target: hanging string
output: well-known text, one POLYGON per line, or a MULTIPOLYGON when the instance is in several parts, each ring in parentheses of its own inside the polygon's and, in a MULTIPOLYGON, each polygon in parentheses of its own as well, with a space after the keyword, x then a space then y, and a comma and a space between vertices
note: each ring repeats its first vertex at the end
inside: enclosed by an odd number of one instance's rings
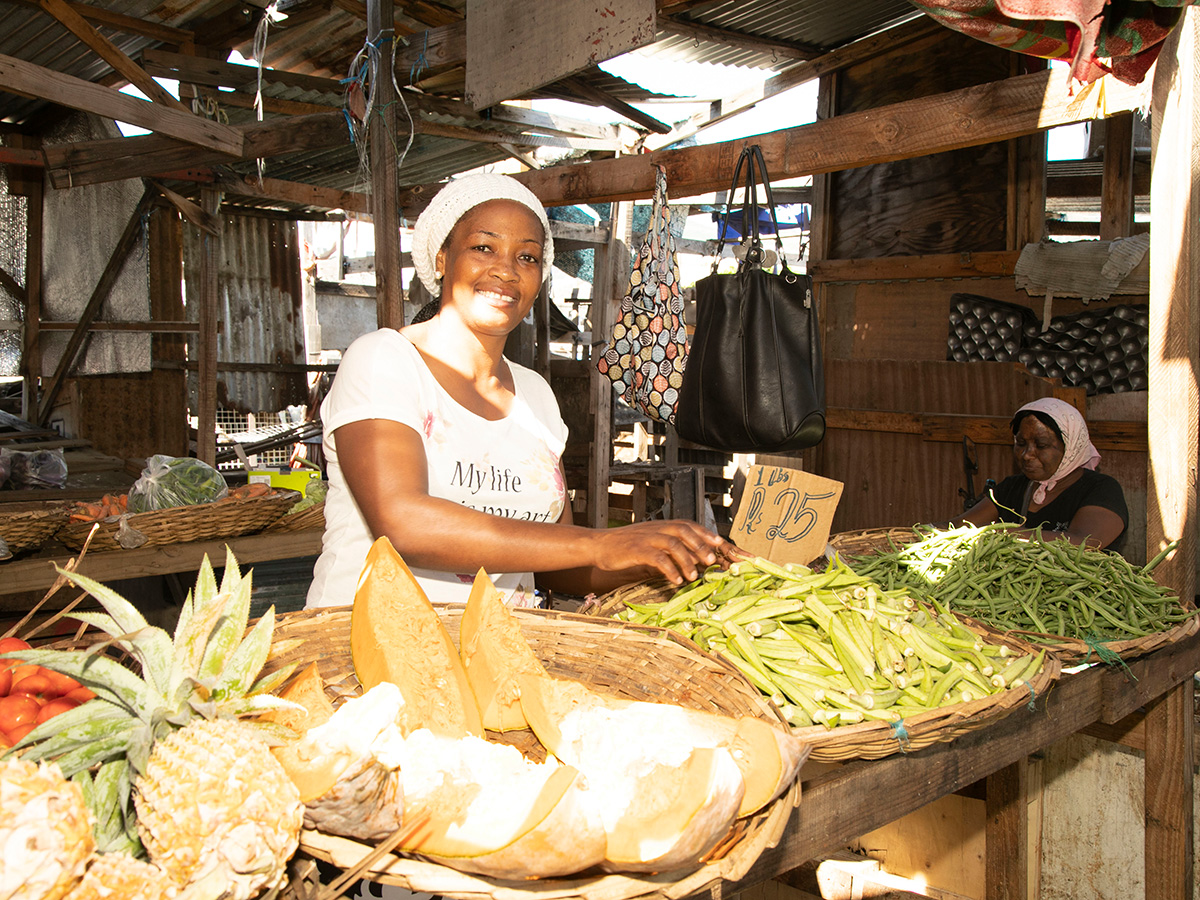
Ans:
POLYGON ((902 752, 909 752, 911 745, 910 737, 902 719, 890 723, 893 736, 899 745, 902 752))
MULTIPOLYGON (((262 88, 263 72, 267 41, 267 33, 277 9, 276 0, 272 0, 265 9, 256 27, 253 45, 253 55, 257 65, 257 84, 254 105, 257 121, 261 122, 264 118, 262 88)), ((261 157, 256 159, 256 165, 259 188, 263 187, 263 179, 265 167, 265 160, 261 157)))
MULTIPOLYGON (((389 142, 397 157, 397 167, 402 166, 412 145, 415 134, 415 125, 411 112, 395 75, 397 47, 397 40, 392 29, 381 31, 376 41, 366 41, 351 62, 347 76, 340 81, 347 86, 344 102, 344 113, 358 157, 358 177, 360 184, 370 183, 370 164, 369 137, 373 115, 377 115, 376 129, 378 138, 389 142), (406 145, 401 150, 397 138, 387 123, 385 112, 390 104, 378 105, 375 87, 385 44, 391 47, 391 80, 396 101, 403 110, 409 126, 406 145)), ((423 50, 417 62, 425 58, 423 50)))
POLYGON ((1083 661, 1086 665, 1093 652, 1101 663, 1110 666, 1118 666, 1124 670, 1127 677, 1136 683, 1137 679, 1120 655, 1109 649, 1097 635, 1091 633, 1084 640, 1089 650, 1083 661))

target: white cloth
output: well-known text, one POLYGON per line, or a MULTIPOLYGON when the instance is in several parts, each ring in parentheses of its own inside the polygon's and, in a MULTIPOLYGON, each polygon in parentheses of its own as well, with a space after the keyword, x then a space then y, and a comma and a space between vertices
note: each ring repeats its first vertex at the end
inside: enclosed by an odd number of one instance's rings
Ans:
POLYGON ((526 206, 539 220, 544 232, 542 267, 542 281, 549 277, 554 257, 552 236, 546 212, 538 198, 525 186, 510 176, 492 173, 477 173, 452 180, 433 197, 414 225, 412 257, 415 270, 422 283, 433 297, 441 296, 441 282, 436 273, 436 256, 454 226, 463 215, 479 204, 496 199, 512 200, 526 206))
POLYGON ((1064 443, 1064 454, 1057 469, 1049 480, 1038 482, 1032 500, 1040 505, 1044 503, 1047 494, 1065 477, 1079 467, 1094 471, 1100 460, 1100 454, 1091 442, 1086 423, 1081 413, 1071 404, 1056 398, 1041 398, 1021 406, 1014 416, 1014 421, 1025 412, 1038 411, 1050 416, 1059 427, 1064 443))
MULTIPOLYGON (((393 329, 382 329, 356 339, 346 351, 322 410, 329 488, 325 506, 326 528, 306 607, 349 605, 373 537, 345 482, 338 459, 336 430, 343 425, 372 418, 401 422, 423 436, 431 496, 452 500, 477 510, 514 519, 557 522, 567 500, 558 465, 568 433, 549 385, 535 372, 509 361, 516 394, 510 414, 501 420, 487 420, 461 407, 437 382, 412 342, 393 329)), ((457 574, 411 567, 432 602, 465 602, 478 567, 457 574)), ((510 604, 527 606, 535 603, 531 573, 489 573, 510 604)))

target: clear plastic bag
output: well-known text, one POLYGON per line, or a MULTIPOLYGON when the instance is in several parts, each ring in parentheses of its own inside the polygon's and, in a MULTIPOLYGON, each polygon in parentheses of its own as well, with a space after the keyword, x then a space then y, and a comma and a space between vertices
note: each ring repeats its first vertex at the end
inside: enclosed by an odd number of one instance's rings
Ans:
POLYGON ((60 449, 44 449, 35 451, 4 450, 3 455, 9 471, 7 476, 10 487, 15 489, 28 488, 62 488, 65 484, 68 472, 64 452, 60 449))
POLYGON ((150 457, 139 479, 130 489, 128 495, 128 509, 131 514, 218 501, 228 495, 228 486, 220 472, 203 461, 188 457, 175 457, 160 454, 150 457))

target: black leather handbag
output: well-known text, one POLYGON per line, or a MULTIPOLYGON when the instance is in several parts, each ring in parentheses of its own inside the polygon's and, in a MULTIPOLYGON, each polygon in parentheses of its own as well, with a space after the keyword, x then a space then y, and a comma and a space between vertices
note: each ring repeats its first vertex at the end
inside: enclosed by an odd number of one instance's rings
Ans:
POLYGON ((713 448, 734 452, 776 452, 808 448, 822 441, 825 430, 825 397, 819 326, 810 276, 791 272, 784 261, 771 188, 759 145, 745 147, 735 169, 717 248, 718 262, 728 229, 728 216, 743 168, 746 174, 742 242, 748 248, 735 274, 711 274, 696 283, 697 319, 676 410, 675 427, 681 438, 713 448), (778 274, 763 269, 764 253, 758 227, 759 209, 755 190, 756 168, 764 185, 782 268, 778 274))

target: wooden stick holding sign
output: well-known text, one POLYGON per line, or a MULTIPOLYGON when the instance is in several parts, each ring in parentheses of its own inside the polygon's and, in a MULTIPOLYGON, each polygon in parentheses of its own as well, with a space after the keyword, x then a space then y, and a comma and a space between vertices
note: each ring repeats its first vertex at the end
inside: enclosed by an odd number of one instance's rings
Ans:
POLYGON ((798 470, 775 466, 751 465, 747 472, 746 483, 732 528, 731 540, 744 550, 754 555, 766 557, 774 562, 807 564, 824 553, 829 537, 831 523, 843 490, 842 483, 798 470))

